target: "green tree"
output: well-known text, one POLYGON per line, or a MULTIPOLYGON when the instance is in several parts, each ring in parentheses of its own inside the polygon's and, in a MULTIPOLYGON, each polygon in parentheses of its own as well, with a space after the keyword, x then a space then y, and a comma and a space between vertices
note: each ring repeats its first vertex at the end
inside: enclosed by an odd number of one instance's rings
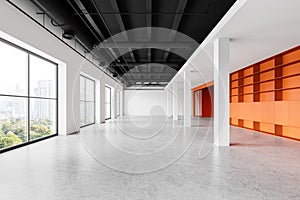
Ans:
POLYGON ((18 136, 13 133, 14 132, 9 131, 6 135, 1 135, 0 138, 0 148, 3 148, 15 145, 22 143, 22 141, 18 136))

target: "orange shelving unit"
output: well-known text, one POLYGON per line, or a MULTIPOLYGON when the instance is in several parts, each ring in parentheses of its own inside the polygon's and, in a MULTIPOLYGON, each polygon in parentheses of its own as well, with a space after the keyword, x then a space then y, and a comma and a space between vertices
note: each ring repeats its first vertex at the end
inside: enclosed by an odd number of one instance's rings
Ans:
POLYGON ((284 137, 300 140, 300 119, 299 115, 300 109, 300 46, 297 47, 262 61, 230 74, 230 87, 231 117, 230 121, 232 125, 259 131, 284 137))

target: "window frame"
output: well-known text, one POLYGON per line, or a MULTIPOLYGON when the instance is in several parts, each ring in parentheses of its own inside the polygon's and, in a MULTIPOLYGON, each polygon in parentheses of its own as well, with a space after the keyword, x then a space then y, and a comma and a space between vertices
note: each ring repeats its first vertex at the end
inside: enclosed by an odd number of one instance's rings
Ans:
POLYGON ((9 151, 22 147, 41 141, 50 138, 54 137, 58 135, 59 119, 58 115, 59 105, 59 100, 58 96, 59 92, 58 87, 59 82, 58 77, 58 64, 42 56, 22 47, 18 45, 0 37, 0 42, 1 42, 8 45, 12 47, 20 50, 26 53, 27 55, 27 75, 26 73, 27 79, 27 95, 18 95, 0 94, 0 97, 14 97, 23 98, 27 100, 27 123, 24 123, 27 125, 26 129, 27 137, 27 141, 20 144, 15 145, 7 147, 0 149, 0 154, 9 151), (54 98, 42 97, 35 97, 30 95, 30 55, 34 56, 45 61, 55 65, 56 75, 55 80, 56 78, 56 97, 54 98), (56 126, 55 129, 55 133, 53 134, 42 137, 36 139, 30 140, 30 119, 31 113, 30 107, 31 99, 37 99, 54 100, 55 102, 56 107, 55 112, 56 110, 55 121, 56 126))
POLYGON ((80 74, 79 78, 82 77, 83 77, 85 81, 84 94, 85 99, 83 100, 80 99, 80 102, 84 102, 84 106, 85 110, 84 114, 85 118, 85 123, 86 121, 87 111, 86 107, 87 109, 87 102, 93 102, 94 107, 94 111, 93 116, 94 114, 94 119, 92 123, 90 123, 86 124, 86 123, 82 125, 80 123, 80 128, 81 128, 92 125, 96 123, 96 112, 95 114, 96 108, 95 110, 96 102, 96 84, 95 80, 92 79, 82 74, 80 74), (86 101, 86 79, 87 79, 93 82, 94 88, 93 86, 94 97, 93 101, 86 101))
MULTIPOLYGON (((112 112, 112 91, 111 93, 112 89, 110 87, 105 85, 105 89, 108 88, 110 92, 109 91, 109 95, 110 99, 109 97, 110 101, 109 100, 110 107, 109 105, 110 110, 110 114, 109 118, 106 118, 106 106, 107 102, 105 101, 105 120, 107 120, 111 119, 112 115, 111 110, 112 112)), ((106 89, 105 91, 105 99, 106 101, 106 89)))

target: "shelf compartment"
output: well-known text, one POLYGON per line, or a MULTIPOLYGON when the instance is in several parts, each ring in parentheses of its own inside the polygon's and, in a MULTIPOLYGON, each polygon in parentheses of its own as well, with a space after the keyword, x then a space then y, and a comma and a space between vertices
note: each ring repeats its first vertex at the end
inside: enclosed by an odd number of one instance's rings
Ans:
POLYGON ((246 94, 248 95, 244 95, 244 102, 253 102, 253 94, 246 94))
POLYGON ((284 78, 282 80, 282 88, 287 88, 300 87, 300 76, 292 76, 294 77, 284 78))
POLYGON ((253 75, 253 66, 246 68, 243 70, 243 74, 245 78, 245 76, 249 76, 253 75))
POLYGON ((266 72, 260 74, 260 81, 266 81, 271 80, 275 78, 275 74, 274 70, 266 72))
POLYGON ((294 64, 293 64, 286 66, 282 68, 282 72, 283 76, 286 76, 295 74, 299 74, 300 72, 300 63, 296 63, 294 64))
POLYGON ((266 92, 258 94, 260 95, 259 99, 260 97, 260 102, 267 102, 274 101, 274 92, 266 92))
POLYGON ((268 70, 274 68, 275 66, 275 62, 274 58, 267 60, 262 62, 261 64, 260 62, 260 71, 268 70))
POLYGON ((231 82, 231 88, 239 87, 238 86, 238 80, 234 80, 236 81, 231 82))
POLYGON ((236 73, 231 73, 231 75, 230 76, 232 77, 230 77, 231 81, 238 80, 238 72, 234 72, 236 73))
POLYGON ((282 62, 284 63, 288 63, 298 60, 300 57, 300 48, 296 49, 294 49, 291 51, 283 54, 282 57, 282 62))
POLYGON ((260 83, 260 92, 271 91, 275 89, 275 85, 274 81, 272 81, 268 82, 260 83))
POLYGON ((297 88, 293 89, 286 89, 282 90, 282 100, 285 101, 300 101, 300 88, 295 89, 297 88))

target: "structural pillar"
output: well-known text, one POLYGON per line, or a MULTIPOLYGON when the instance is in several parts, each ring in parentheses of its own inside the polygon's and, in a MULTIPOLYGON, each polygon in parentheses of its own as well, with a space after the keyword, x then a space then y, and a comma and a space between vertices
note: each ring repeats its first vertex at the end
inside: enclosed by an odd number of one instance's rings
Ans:
POLYGON ((113 98, 112 96, 113 101, 112 104, 113 109, 113 113, 112 118, 117 118, 117 89, 115 88, 112 89, 113 95, 112 93, 113 98))
POLYGON ((177 94, 178 96, 178 83, 174 82, 172 87, 173 87, 172 93, 173 99, 173 120, 178 120, 178 112, 179 102, 177 94))
POLYGON ((191 81, 190 73, 192 72, 188 71, 184 71, 183 74, 183 84, 184 82, 183 91, 184 100, 183 105, 184 103, 183 107, 184 113, 183 111, 184 117, 184 126, 187 127, 191 127, 192 107, 192 97, 191 84, 190 79, 191 81))
POLYGON ((171 117, 173 112, 173 101, 172 90, 168 88, 164 89, 166 90, 167 104, 167 117, 171 117))
POLYGON ((214 43, 214 143, 218 146, 230 146, 230 127, 229 122, 230 112, 229 105, 230 107, 229 96, 229 38, 218 38, 214 43))

